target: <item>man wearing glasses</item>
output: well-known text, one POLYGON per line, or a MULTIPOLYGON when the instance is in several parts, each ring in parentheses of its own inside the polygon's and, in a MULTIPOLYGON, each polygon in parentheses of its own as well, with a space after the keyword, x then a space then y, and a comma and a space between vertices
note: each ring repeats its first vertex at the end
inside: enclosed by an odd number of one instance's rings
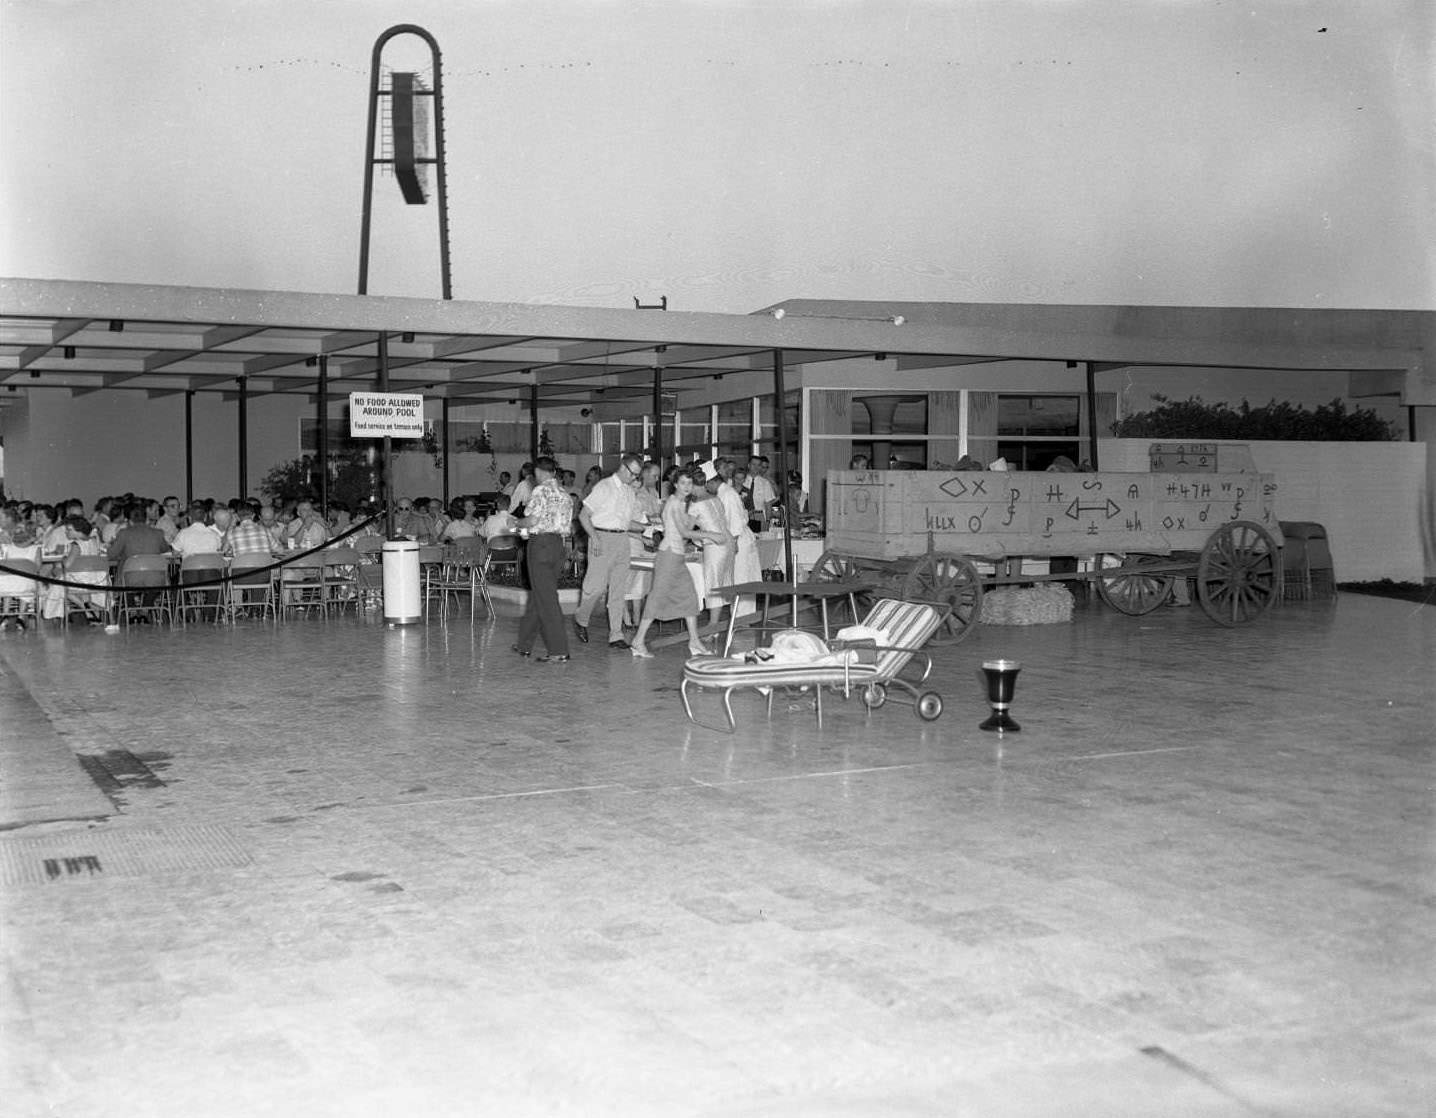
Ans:
POLYGON ((641 476, 642 460, 637 454, 624 454, 615 472, 597 483, 584 501, 578 519, 588 537, 588 559, 580 602, 574 618, 575 631, 581 643, 588 643, 588 625, 599 601, 606 597, 611 649, 628 649, 622 627, 626 590, 630 577, 629 566, 630 554, 629 531, 638 525, 636 493, 641 476))

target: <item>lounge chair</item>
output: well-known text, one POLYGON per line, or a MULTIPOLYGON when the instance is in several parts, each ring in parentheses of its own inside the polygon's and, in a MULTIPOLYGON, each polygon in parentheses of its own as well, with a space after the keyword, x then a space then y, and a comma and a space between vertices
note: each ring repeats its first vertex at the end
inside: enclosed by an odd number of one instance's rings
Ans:
POLYGON ((821 652, 815 661, 754 660, 752 654, 742 657, 696 656, 686 662, 680 691, 688 719, 704 726, 694 715, 689 690, 720 690, 729 733, 737 730, 730 699, 734 690, 753 689, 766 696, 771 718, 774 691, 784 688, 806 688, 812 692, 819 728, 822 724, 822 693, 825 687, 840 690, 846 699, 856 688, 869 711, 883 706, 893 689, 912 703, 919 717, 928 722, 941 716, 943 703, 937 692, 922 688, 932 669, 931 658, 922 649, 946 618, 949 608, 942 605, 879 599, 862 622, 862 628, 877 631, 877 637, 853 642, 836 641, 826 644, 810 634, 803 634, 821 652))

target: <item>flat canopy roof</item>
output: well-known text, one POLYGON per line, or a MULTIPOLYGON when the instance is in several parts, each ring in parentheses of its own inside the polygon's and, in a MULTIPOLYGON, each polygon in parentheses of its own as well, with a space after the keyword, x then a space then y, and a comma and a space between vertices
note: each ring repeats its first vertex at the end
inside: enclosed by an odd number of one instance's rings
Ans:
POLYGON ((424 299, 0 278, 0 384, 8 389, 65 388, 76 394, 108 390, 237 392, 242 378, 247 394, 316 393, 323 357, 331 394, 374 390, 378 373, 378 335, 388 336, 390 388, 468 404, 507 400, 535 385, 545 404, 593 404, 649 395, 657 368, 667 393, 702 389, 713 376, 771 369, 775 349, 792 365, 885 354, 904 370, 1021 359, 1093 361, 1099 369, 1131 365, 1279 370, 1420 372, 1435 312, 1421 311, 922 303, 792 300, 750 315, 737 315, 424 299))

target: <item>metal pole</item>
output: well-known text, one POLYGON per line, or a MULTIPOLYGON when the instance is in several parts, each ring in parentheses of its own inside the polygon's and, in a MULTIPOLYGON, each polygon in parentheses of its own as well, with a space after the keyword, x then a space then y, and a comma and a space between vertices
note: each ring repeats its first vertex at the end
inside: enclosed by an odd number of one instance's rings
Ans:
MULTIPOLYGON (((780 479, 783 485, 784 563, 789 582, 795 585, 797 581, 793 560, 791 525, 792 514, 787 492, 788 476, 788 454, 785 424, 784 358, 782 349, 774 349, 773 354, 777 462, 780 479)), ((796 627, 798 602, 795 594, 792 599, 794 623, 796 627)))
POLYGON ((327 426, 328 410, 328 355, 319 355, 318 393, 316 406, 317 416, 317 456, 320 469, 319 502, 323 515, 327 517, 329 512, 329 455, 327 426))
POLYGON ((441 407, 441 422, 442 426, 441 443, 442 473, 442 499, 446 513, 451 502, 450 489, 450 406, 451 402, 448 397, 443 397, 441 407))
POLYGON ((539 396, 538 386, 535 382, 530 387, 530 404, 531 420, 530 443, 530 461, 536 460, 540 454, 539 396))
POLYGON ((247 472, 247 377, 241 376, 238 380, 239 395, 238 400, 238 487, 240 497, 248 497, 247 472))
MULTIPOLYGON (((381 467, 383 483, 383 495, 385 514, 385 539, 393 539, 395 530, 392 466, 392 438, 386 435, 382 441, 381 467)), ((387 395, 389 388, 388 343, 387 334, 381 332, 378 336, 377 346, 378 366, 378 392, 387 395)))
POLYGON ((1098 454, 1098 439, 1094 361, 1085 361, 1089 446, 1089 462, 1091 469, 1095 471, 1099 469, 1098 454))
POLYGON ((653 461, 661 466, 663 457, 662 404, 662 367, 655 366, 653 370, 653 397, 654 419, 653 454, 653 461))
POLYGON ((193 421, 192 410, 194 390, 186 390, 184 397, 185 443, 186 506, 192 503, 194 498, 193 471, 193 421))

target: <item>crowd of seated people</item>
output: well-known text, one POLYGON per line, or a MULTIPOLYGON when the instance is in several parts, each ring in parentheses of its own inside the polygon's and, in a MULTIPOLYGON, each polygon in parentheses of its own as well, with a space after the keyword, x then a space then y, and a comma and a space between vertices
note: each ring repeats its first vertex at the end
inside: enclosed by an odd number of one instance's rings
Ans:
MULTIPOLYGON (((369 502, 353 508, 332 501, 326 512, 308 497, 275 503, 251 498, 182 500, 173 494, 158 499, 132 493, 100 497, 90 507, 74 496, 51 502, 10 499, 0 503, 0 557, 35 561, 43 574, 64 578, 74 559, 105 555, 116 570, 128 558, 141 555, 193 556, 198 554, 283 556, 322 547, 342 535, 348 545, 365 536, 382 537, 387 529, 381 507, 369 502)), ((498 475, 496 491, 462 495, 445 505, 438 497, 400 497, 394 504, 394 535, 427 544, 452 544, 468 538, 490 539, 512 535, 532 484, 533 466, 525 461, 515 479, 506 471, 498 475)), ((755 455, 745 468, 737 464, 732 480, 756 531, 767 524, 783 503, 769 479, 767 458, 755 455)), ((575 513, 570 556, 573 573, 582 574, 585 536, 577 518, 585 496, 603 473, 595 466, 581 482, 574 470, 560 469, 558 482, 572 496, 575 513)), ((660 476, 658 464, 648 463, 640 483, 640 495, 656 508, 671 491, 672 470, 660 476)), ((62 588, 47 590, 45 616, 60 618, 67 605, 62 588)), ((799 478, 791 476, 785 493, 794 505, 805 498, 799 478)))

